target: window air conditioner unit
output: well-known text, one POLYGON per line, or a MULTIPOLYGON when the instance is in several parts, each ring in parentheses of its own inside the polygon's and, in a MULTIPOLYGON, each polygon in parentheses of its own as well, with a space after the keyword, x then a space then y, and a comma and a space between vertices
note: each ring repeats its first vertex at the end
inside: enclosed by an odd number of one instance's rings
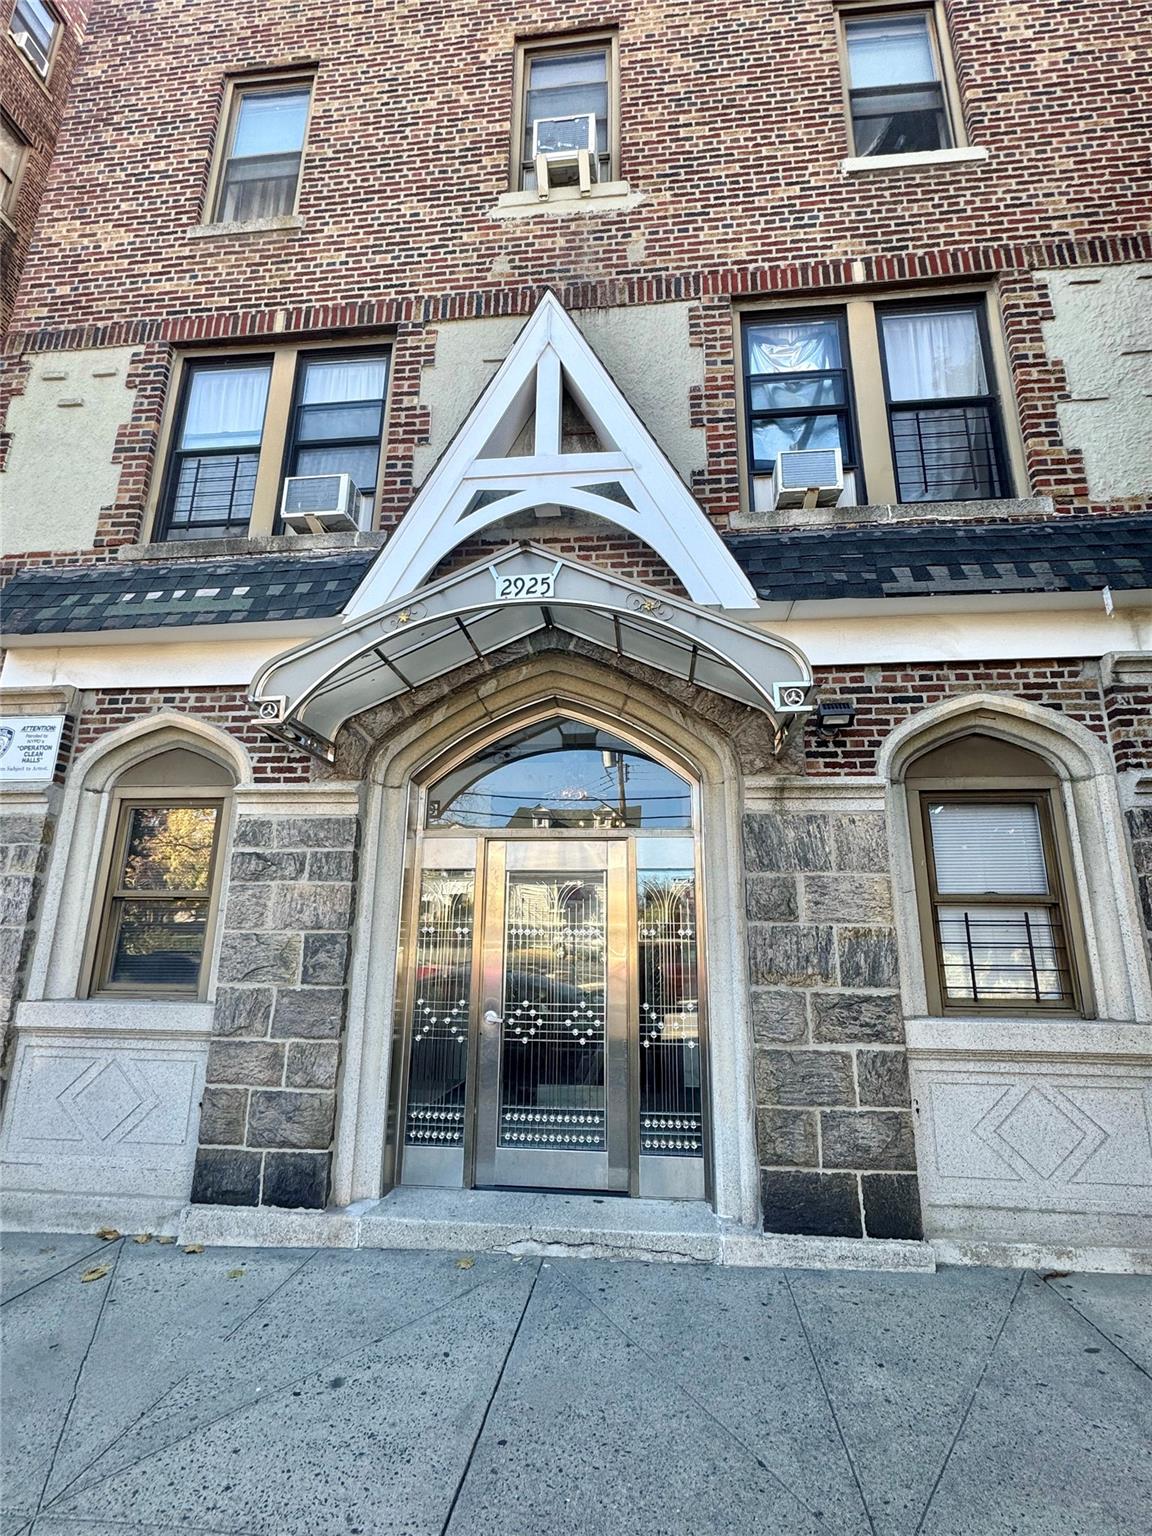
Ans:
POLYGON ((13 41, 33 64, 40 75, 46 75, 48 70, 48 57, 37 39, 30 33, 26 31, 15 31, 11 34, 13 41))
POLYGON ((359 491, 348 474, 329 474, 289 477, 284 481, 281 505, 281 518, 287 530, 294 533, 317 533, 357 531, 359 527, 359 491))
POLYGON ((836 504, 845 488, 840 448, 824 449, 781 450, 777 455, 772 478, 773 506, 778 508, 807 507, 836 504))
POLYGON ((533 124, 532 155, 537 177, 537 189, 541 199, 547 199, 553 186, 578 185, 582 195, 589 195, 593 181, 598 180, 599 168, 596 146, 596 114, 589 113, 561 117, 536 119, 533 124))

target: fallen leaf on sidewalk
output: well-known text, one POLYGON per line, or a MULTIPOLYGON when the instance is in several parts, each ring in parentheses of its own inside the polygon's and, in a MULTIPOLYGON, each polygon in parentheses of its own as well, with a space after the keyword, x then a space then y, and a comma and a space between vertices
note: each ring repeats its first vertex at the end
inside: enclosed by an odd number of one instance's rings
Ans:
POLYGON ((110 1273, 111 1269, 111 1265, 100 1265, 92 1268, 85 1272, 81 1277, 81 1283, 89 1283, 100 1279, 110 1273))
POLYGON ((156 1238, 157 1244, 170 1245, 176 1243, 176 1237, 172 1235, 162 1235, 156 1238))
POLYGON ((204 1252, 204 1245, 200 1244, 188 1244, 183 1249, 184 1254, 200 1254, 204 1252))
POLYGON ((471 1257, 466 1257, 459 1259, 456 1263, 456 1267, 463 1269, 469 1269, 475 1266, 475 1259, 471 1257))
POLYGON ((152 1241, 152 1234, 147 1232, 135 1235, 133 1241, 138 1244, 146 1244, 152 1241))
POLYGON ((242 1268, 236 1268, 227 1272, 227 1278, 232 1279, 244 1278, 246 1271, 242 1268))
POLYGON ((100 1228, 96 1235, 105 1241, 112 1241, 119 1238, 121 1234, 118 1230, 110 1226, 100 1228))

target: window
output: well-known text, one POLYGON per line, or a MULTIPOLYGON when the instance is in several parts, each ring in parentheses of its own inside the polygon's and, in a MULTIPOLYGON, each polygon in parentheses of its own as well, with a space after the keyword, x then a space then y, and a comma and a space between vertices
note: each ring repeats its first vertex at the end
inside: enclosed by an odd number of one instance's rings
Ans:
POLYGON ((1079 1011, 1083 1002, 1078 977, 1085 973, 1078 910, 1063 882, 1067 841, 1058 782, 1050 766, 1034 752, 999 738, 976 732, 946 741, 913 761, 906 774, 930 1009, 937 1012, 1079 1011))
POLYGON ((1055 889, 1053 848, 1045 797, 1006 799, 995 795, 958 797, 922 796, 930 863, 933 915, 943 1006, 1066 1009, 1075 1004, 1072 971, 1060 899, 1055 889))
POLYGON ((989 381, 991 376, 982 305, 966 304, 912 309, 883 309, 879 313, 889 420, 898 496, 901 502, 998 498, 1006 494, 1007 479, 998 401, 989 381))
POLYGON ((375 501, 387 377, 387 359, 381 352, 354 356, 309 355, 300 361, 289 445, 287 474, 294 476, 349 474, 359 491, 362 526, 368 526, 375 501))
POLYGON ((311 94, 310 81, 237 84, 230 93, 226 119, 225 140, 212 216, 214 222, 244 222, 292 214, 295 208, 311 94))
POLYGON ((953 146, 953 135, 944 85, 934 15, 930 11, 906 10, 887 14, 847 13, 842 16, 847 67, 849 102, 853 148, 856 156, 886 155, 937 150, 953 146))
POLYGON ((28 149, 27 141, 6 115, 0 113, 0 213, 11 215, 14 210, 21 177, 28 149))
POLYGON ((780 450, 839 448, 846 471, 855 465, 851 411, 851 388, 848 367, 848 343, 843 314, 831 310, 821 315, 785 316, 766 322, 755 322, 744 326, 746 403, 753 472, 771 474, 780 450))
POLYGON ((741 316, 740 362, 743 372, 744 428, 751 507, 760 512, 773 510, 772 474, 779 451, 840 448, 845 477, 840 505, 915 503, 1011 498, 1020 446, 1005 426, 998 380, 1008 366, 988 317, 989 296, 969 294, 895 304, 857 298, 798 311, 782 308, 741 316))
POLYGON ((243 535, 248 531, 254 500, 272 363, 265 359, 232 363, 195 363, 185 373, 183 409, 173 448, 164 535, 168 540, 243 535))
POLYGON ((158 803, 121 801, 101 931, 94 991, 199 994, 208 931, 222 804, 199 801, 158 803))
POLYGON ((184 361, 152 536, 163 541, 268 535, 277 530, 281 488, 285 475, 349 474, 360 494, 360 527, 370 528, 377 491, 389 362, 388 348, 378 347, 353 352, 336 348, 282 349, 272 353, 184 361))
POLYGON ((586 119, 593 119, 595 161, 598 182, 610 182, 616 174, 615 41, 609 34, 578 40, 566 39, 560 44, 536 44, 520 47, 517 62, 517 110, 515 115, 513 158, 516 169, 512 185, 524 190, 537 190, 537 177, 533 153, 535 124, 546 120, 561 119, 551 132, 542 128, 542 142, 568 143, 567 135, 578 134, 583 145, 586 119))
POLYGON ((16 0, 10 25, 10 36, 42 79, 48 76, 61 30, 61 20, 40 0, 16 0))

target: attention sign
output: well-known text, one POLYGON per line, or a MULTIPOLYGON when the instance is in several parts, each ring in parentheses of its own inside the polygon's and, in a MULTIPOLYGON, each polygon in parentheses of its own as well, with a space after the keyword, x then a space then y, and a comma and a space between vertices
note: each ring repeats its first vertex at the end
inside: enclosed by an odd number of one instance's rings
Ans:
POLYGON ((65 719, 64 715, 44 716, 9 716, 0 716, 0 783, 51 779, 55 768, 65 719))

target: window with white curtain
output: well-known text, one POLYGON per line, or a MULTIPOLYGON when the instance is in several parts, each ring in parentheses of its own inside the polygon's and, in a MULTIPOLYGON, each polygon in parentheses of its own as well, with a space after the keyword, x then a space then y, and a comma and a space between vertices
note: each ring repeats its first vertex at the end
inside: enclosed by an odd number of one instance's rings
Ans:
POLYGON ((1075 1006, 1076 990, 1056 862, 1056 847, 1047 795, 939 795, 923 792, 921 796, 929 871, 929 893, 943 1007, 1067 1010, 1075 1006))
POLYGON ((223 159, 212 218, 218 222, 243 222, 291 214, 295 207, 311 93, 310 81, 278 84, 238 85, 232 92, 223 159))
POLYGON ((362 526, 366 526, 375 502, 387 383, 388 359, 386 352, 377 351, 356 355, 313 354, 302 356, 298 365, 296 395, 288 449, 288 474, 294 476, 349 474, 360 496, 362 526))
POLYGON ((878 312, 897 490, 900 502, 988 499, 1011 495, 998 399, 993 388, 982 304, 969 303, 910 308, 882 308, 878 312))
POLYGON ((172 540, 196 539, 248 532, 258 474, 271 371, 270 358, 246 358, 241 361, 194 363, 185 368, 180 415, 173 439, 161 537, 172 540))
POLYGON ((933 13, 927 10, 907 10, 886 14, 846 14, 843 21, 854 155, 863 156, 921 152, 951 147, 953 139, 941 69, 933 13))
POLYGON ((314 344, 307 349, 289 345, 267 354, 188 359, 183 362, 152 537, 161 540, 191 540, 269 534, 279 531, 278 514, 284 477, 349 474, 360 496, 361 528, 369 529, 377 495, 390 361, 389 347, 380 344, 351 351, 314 344))

